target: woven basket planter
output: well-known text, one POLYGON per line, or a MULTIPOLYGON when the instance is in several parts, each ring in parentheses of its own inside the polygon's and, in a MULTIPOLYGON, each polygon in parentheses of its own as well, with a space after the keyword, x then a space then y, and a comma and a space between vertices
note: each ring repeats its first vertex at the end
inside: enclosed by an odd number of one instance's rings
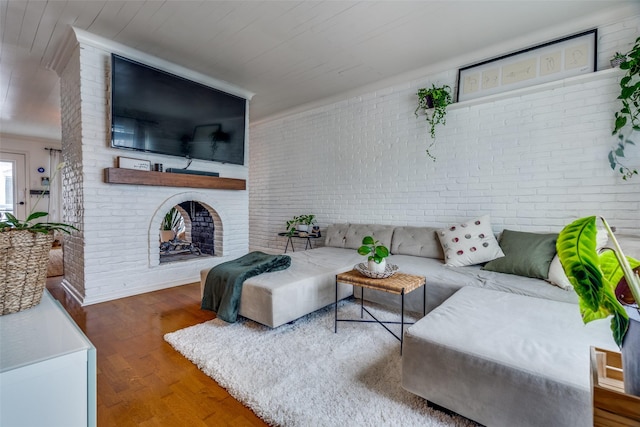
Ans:
POLYGON ((53 234, 36 233, 24 230, 12 230, 10 231, 0 232, 0 315, 18 312, 35 306, 40 303, 46 283, 47 269, 50 249, 53 241, 53 234))

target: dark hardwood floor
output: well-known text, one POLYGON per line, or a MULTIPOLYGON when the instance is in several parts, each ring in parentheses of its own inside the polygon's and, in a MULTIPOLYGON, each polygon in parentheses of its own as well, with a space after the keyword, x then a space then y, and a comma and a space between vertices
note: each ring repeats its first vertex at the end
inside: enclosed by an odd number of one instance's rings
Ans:
POLYGON ((65 308, 97 349, 97 415, 99 427, 156 426, 267 426, 254 413, 233 398, 222 388, 164 341, 163 334, 212 319, 215 315, 199 308, 199 283, 192 284, 83 307, 65 293, 60 284, 62 277, 48 278, 47 287, 50 292, 65 308))

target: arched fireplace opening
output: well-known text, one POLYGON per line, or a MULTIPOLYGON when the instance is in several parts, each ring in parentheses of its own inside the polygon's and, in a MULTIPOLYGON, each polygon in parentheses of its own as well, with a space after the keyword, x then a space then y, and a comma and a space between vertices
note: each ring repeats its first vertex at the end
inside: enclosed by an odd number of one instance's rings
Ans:
POLYGON ((214 210, 202 203, 193 200, 181 202, 173 207, 181 215, 180 226, 176 230, 173 239, 166 241, 160 240, 160 263, 179 261, 195 258, 220 255, 215 252, 219 247, 219 242, 216 242, 216 224, 218 217, 214 210))

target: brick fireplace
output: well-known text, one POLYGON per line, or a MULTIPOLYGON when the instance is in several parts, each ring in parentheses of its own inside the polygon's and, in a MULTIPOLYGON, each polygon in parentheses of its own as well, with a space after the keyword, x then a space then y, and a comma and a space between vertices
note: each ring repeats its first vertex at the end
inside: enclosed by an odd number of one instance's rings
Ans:
MULTIPOLYGON (((75 225, 80 230, 64 238, 64 253, 65 275, 62 286, 82 304, 86 305, 198 281, 200 270, 248 253, 248 191, 242 190, 162 183, 112 183, 106 180, 107 170, 116 167, 119 155, 164 164, 165 168, 185 168, 186 159, 111 148, 110 85, 111 53, 115 53, 226 91, 250 100, 251 93, 141 52, 71 27, 66 39, 50 65, 60 77, 61 90, 62 151, 66 165, 63 178, 63 221, 75 225), (213 254, 180 262, 159 263, 159 230, 164 215, 175 205, 187 211, 192 201, 198 204, 196 222, 207 212, 213 225, 213 254)), ((248 168, 244 166, 194 160, 191 169, 216 172, 222 177, 248 180, 248 168)))
POLYGON ((198 201, 190 200, 178 204, 175 207, 180 213, 184 221, 184 232, 180 235, 176 236, 175 245, 179 248, 187 246, 182 242, 188 243, 193 248, 198 248, 195 250, 185 251, 176 250, 172 247, 174 244, 170 242, 165 243, 171 250, 163 252, 161 242, 160 263, 189 259, 200 256, 213 256, 223 253, 222 243, 216 237, 216 224, 221 228, 221 222, 220 218, 215 210, 209 206, 198 201))

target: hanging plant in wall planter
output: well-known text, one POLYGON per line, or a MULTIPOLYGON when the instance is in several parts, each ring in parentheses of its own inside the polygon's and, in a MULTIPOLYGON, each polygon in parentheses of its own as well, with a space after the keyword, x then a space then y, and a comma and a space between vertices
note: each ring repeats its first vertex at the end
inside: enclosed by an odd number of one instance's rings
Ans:
POLYGON ((446 125, 446 107, 452 103, 451 88, 447 85, 438 87, 433 84, 431 88, 420 88, 417 93, 418 99, 418 105, 414 113, 418 118, 420 110, 424 112, 425 118, 430 127, 429 132, 432 140, 426 151, 427 155, 433 160, 437 160, 430 151, 435 143, 435 129, 438 124, 446 125))
POLYGON ((618 134, 619 142, 617 146, 609 152, 608 158, 611 168, 618 171, 622 176, 623 180, 627 180, 638 174, 637 169, 629 167, 622 163, 621 159, 625 157, 625 150, 630 145, 635 145, 634 142, 624 136, 622 132, 625 127, 631 127, 631 132, 640 131, 640 37, 638 37, 633 47, 629 52, 625 54, 619 67, 626 72, 620 81, 620 94, 618 97, 622 103, 622 107, 619 111, 615 113, 615 120, 614 129, 612 135, 618 134))
POLYGON ((610 60, 611 67, 614 68, 619 67, 620 64, 626 59, 626 55, 619 52, 616 52, 610 60))

